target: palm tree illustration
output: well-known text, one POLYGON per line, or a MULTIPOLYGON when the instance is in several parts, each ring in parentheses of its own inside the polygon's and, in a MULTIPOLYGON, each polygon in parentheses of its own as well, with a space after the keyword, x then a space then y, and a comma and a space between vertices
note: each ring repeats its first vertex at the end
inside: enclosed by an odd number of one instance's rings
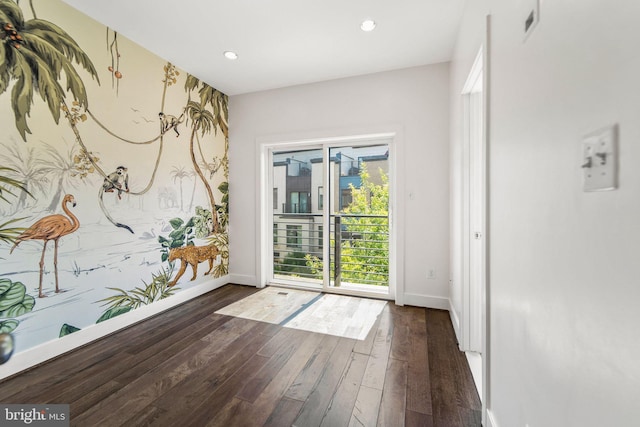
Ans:
POLYGON ((212 214, 213 214, 214 225, 213 229, 214 233, 218 233, 219 225, 217 217, 215 214, 215 199, 210 185, 202 171, 195 156, 195 144, 196 134, 199 130, 204 134, 210 132, 213 125, 214 118, 210 111, 206 110, 204 105, 193 101, 189 101, 187 107, 187 112, 192 121, 192 130, 190 138, 190 154, 194 169, 205 187, 209 200, 212 214))
POLYGON ((184 166, 179 167, 175 166, 172 169, 171 174, 174 184, 178 179, 180 183, 180 208, 183 212, 183 179, 189 177, 189 172, 186 171, 184 166))
POLYGON ((5 154, 0 154, 0 159, 5 167, 10 169, 6 172, 8 177, 20 183, 21 187, 25 190, 20 193, 18 200, 15 205, 14 213, 26 207, 27 195, 37 192, 44 192, 45 187, 47 180, 45 171, 38 159, 35 147, 26 148, 22 146, 18 146, 15 144, 5 146, 5 154))
MULTIPOLYGON (((13 169, 5 167, 0 167, 0 202, 11 204, 11 199, 7 198, 12 196, 15 197, 18 190, 31 195, 23 185, 18 181, 5 175, 8 172, 17 172, 13 169)), ((25 218, 14 218, 0 223, 0 242, 9 243, 14 243, 17 236, 26 229, 22 227, 15 227, 12 225, 25 218)))
POLYGON ((228 139, 228 97, 221 92, 204 83, 202 83, 196 78, 190 75, 186 78, 185 89, 189 94, 189 98, 192 91, 197 89, 199 96, 199 103, 190 99, 187 104, 186 112, 191 121, 192 131, 190 137, 190 154, 194 169, 197 174, 204 185, 209 199, 213 221, 213 233, 220 233, 220 227, 215 200, 211 187, 202 170, 196 157, 196 142, 198 131, 202 135, 209 134, 212 130, 217 133, 218 129, 222 131, 226 139, 228 139), (212 106, 212 111, 207 110, 207 105, 212 106))
POLYGON ((78 146, 75 145, 67 150, 64 154, 48 143, 43 143, 43 148, 48 157, 39 159, 38 162, 42 167, 42 173, 47 176, 52 185, 54 193, 52 199, 47 208, 47 211, 52 212, 58 207, 62 194, 66 192, 65 188, 77 188, 79 182, 88 183, 84 180, 78 180, 77 178, 82 176, 75 161, 78 155, 78 146))
POLYGON ((18 172, 14 169, 3 166, 0 166, 0 186, 0 200, 5 202, 10 203, 10 200, 6 198, 9 196, 17 196, 13 191, 19 190, 23 191, 29 194, 26 188, 18 181, 10 177, 5 175, 7 172, 12 173, 18 172))
MULTIPOLYGON (((7 90, 11 81, 16 81, 11 92, 12 105, 15 117, 16 128, 25 142, 30 131, 27 121, 35 93, 39 94, 46 103, 54 120, 58 125, 62 108, 66 106, 65 98, 68 92, 83 107, 87 107, 87 95, 85 86, 80 76, 74 67, 74 61, 87 71, 99 83, 98 75, 91 61, 73 38, 58 26, 48 21, 36 18, 25 21, 22 11, 13 0, 0 0, 0 36, 3 40, 0 44, 0 95, 7 90), (59 81, 62 71, 66 77, 66 92, 59 81)), ((70 124, 79 139, 78 131, 67 114, 70 124)))
POLYGON ((196 178, 196 174, 195 170, 191 169, 191 170, 187 172, 188 176, 188 177, 193 179, 193 185, 190 199, 189 206, 187 212, 192 212, 194 201, 196 189, 196 186, 198 181, 196 178))
MULTIPOLYGON (((87 90, 74 64, 82 68, 99 83, 97 72, 90 59, 71 36, 55 24, 35 17, 35 12, 32 7, 34 18, 26 21, 18 4, 11 0, 0 0, 0 89, 0 95, 7 91, 12 81, 11 100, 15 118, 15 125, 23 140, 27 141, 27 134, 31 134, 27 121, 31 111, 31 106, 36 92, 46 102, 53 119, 57 125, 62 112, 74 134, 76 142, 81 146, 81 155, 89 160, 95 170, 103 177, 107 176, 83 141, 77 125, 88 118, 83 110, 110 134, 115 135, 100 123, 88 108, 87 90), (63 73, 65 77, 66 90, 60 82, 63 73), (72 104, 67 102, 69 95, 73 100, 72 104)), ((215 200, 211 187, 198 163, 195 144, 197 134, 205 135, 220 129, 228 141, 228 96, 188 75, 184 86, 189 98, 183 113, 187 116, 186 126, 190 118, 192 129, 189 148, 194 169, 206 189, 214 219, 214 233, 220 232, 215 200), (198 90, 199 102, 191 101, 191 92, 198 90)), ((143 190, 130 193, 136 195, 145 194, 153 184, 163 150, 163 140, 161 132, 157 137, 145 142, 135 142, 119 137, 124 141, 136 144, 147 144, 160 140, 155 167, 148 184, 143 190)), ((165 67, 165 76, 161 108, 163 112, 166 88, 176 83, 179 72, 169 62, 165 67)))

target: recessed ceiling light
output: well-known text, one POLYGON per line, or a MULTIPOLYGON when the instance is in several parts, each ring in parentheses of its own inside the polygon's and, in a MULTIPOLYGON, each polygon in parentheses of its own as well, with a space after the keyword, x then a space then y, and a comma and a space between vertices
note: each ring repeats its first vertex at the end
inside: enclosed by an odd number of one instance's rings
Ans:
POLYGON ((225 57, 230 60, 234 60, 238 59, 238 54, 232 51, 225 51, 224 54, 225 57))
POLYGON ((370 19, 367 19, 362 22, 360 27, 362 31, 369 32, 373 31, 376 27, 376 22, 370 19))

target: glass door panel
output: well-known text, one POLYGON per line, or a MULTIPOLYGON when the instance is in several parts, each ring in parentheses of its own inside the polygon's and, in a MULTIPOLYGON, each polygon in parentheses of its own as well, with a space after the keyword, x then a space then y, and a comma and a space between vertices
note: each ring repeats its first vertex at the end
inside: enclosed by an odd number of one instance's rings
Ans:
POLYGON ((386 145, 333 147, 329 149, 330 166, 329 171, 330 197, 329 222, 331 234, 329 260, 329 286, 369 291, 387 291, 389 282, 389 150, 386 145))
POLYGON ((321 201, 311 199, 313 195, 318 195, 317 188, 323 186, 323 149, 279 151, 272 152, 273 210, 273 280, 311 286, 316 288, 323 285, 323 248, 322 243, 323 229, 321 201))

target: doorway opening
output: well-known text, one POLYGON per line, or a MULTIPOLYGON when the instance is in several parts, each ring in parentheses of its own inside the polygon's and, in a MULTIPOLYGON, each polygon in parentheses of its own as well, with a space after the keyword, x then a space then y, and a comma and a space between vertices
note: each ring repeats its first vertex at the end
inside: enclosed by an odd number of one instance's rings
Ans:
POLYGON ((461 329, 462 337, 461 347, 466 353, 480 398, 484 400, 483 392, 484 372, 485 315, 484 311, 486 288, 486 196, 487 188, 486 175, 485 98, 484 94, 483 49, 481 49, 476 58, 462 92, 464 111, 463 179, 463 220, 462 229, 463 243, 463 300, 461 329))
POLYGON ((266 271, 266 283, 318 291, 393 299, 393 228, 391 220, 393 184, 392 179, 392 135, 375 137, 299 143, 277 144, 264 148, 266 165, 263 169, 269 178, 263 201, 265 216, 265 229, 272 230, 271 242, 263 245, 263 267, 266 271))

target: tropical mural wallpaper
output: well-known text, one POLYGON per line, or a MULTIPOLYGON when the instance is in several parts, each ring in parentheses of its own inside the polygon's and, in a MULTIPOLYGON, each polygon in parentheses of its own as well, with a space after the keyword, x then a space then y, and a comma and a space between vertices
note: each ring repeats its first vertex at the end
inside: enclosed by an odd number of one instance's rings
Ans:
POLYGON ((228 96, 84 15, 59 0, 0 0, 0 212, 0 333, 10 333, 15 338, 15 354, 127 312, 228 274, 228 96))

